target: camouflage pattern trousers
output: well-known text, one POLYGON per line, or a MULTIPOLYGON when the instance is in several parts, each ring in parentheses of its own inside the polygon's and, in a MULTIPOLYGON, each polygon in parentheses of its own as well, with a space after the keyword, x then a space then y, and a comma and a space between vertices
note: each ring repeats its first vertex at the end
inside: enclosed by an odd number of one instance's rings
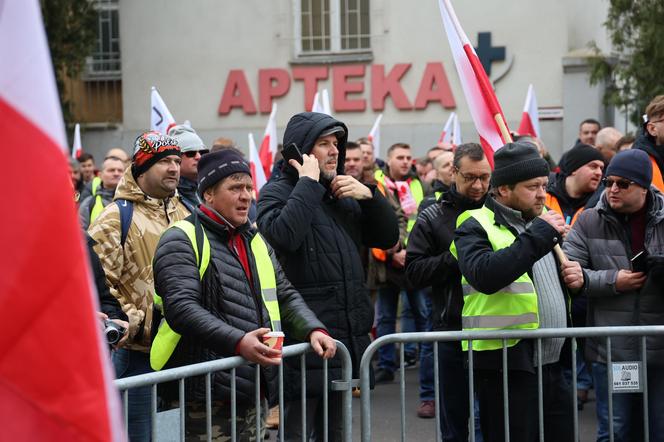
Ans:
MULTIPOLYGON (((255 406, 248 406, 237 403, 236 412, 236 441, 241 442, 252 442, 263 440, 266 432, 267 401, 263 399, 261 403, 260 428, 260 434, 257 438, 256 427, 257 414, 255 406)), ((185 441, 207 441, 207 426, 205 402, 192 401, 185 403, 185 441)), ((211 401, 212 433, 211 441, 224 442, 231 441, 231 404, 227 401, 211 401)), ((179 403, 175 401, 171 403, 171 407, 179 407, 179 403)))

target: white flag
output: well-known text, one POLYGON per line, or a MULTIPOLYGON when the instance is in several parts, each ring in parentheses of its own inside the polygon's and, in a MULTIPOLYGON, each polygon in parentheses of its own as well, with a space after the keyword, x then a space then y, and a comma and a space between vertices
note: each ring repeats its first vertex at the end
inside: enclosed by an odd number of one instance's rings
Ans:
POLYGON ((311 112, 324 113, 323 106, 322 108, 319 91, 317 91, 314 96, 313 101, 311 108, 311 112))
POLYGON ((452 112, 448 118, 441 133, 440 137, 438 141, 440 143, 452 143, 452 136, 454 125, 454 121, 456 114, 455 112, 452 112))
POLYGON ((175 120, 156 88, 153 85, 151 92, 151 124, 150 129, 161 133, 166 134, 170 125, 175 124, 175 120))
POLYGON ((327 89, 323 89, 322 94, 322 103, 323 113, 332 116, 330 102, 328 91, 327 89))
POLYGON ((276 119, 277 106, 276 102, 273 102, 271 112, 260 147, 259 156, 264 172, 265 177, 269 177, 271 174, 274 158, 277 152, 278 140, 277 136, 276 119))
POLYGON ((256 147, 255 141, 253 135, 253 133, 249 133, 248 136, 249 151, 250 157, 250 167, 252 176, 252 180, 254 185, 255 195, 257 197, 262 186, 267 182, 262 163, 256 147))
POLYGON ((380 152, 380 124, 383 114, 381 113, 377 118, 368 136, 368 138, 372 143, 374 150, 374 158, 379 158, 380 152))
POLYGON ((72 158, 77 159, 81 154, 83 152, 80 134, 80 125, 77 123, 75 126, 73 142, 72 154, 72 158))
POLYGON ((458 146, 458 145, 462 144, 462 141, 460 125, 458 116, 455 112, 454 115, 454 120, 452 134, 452 143, 454 147, 458 146))

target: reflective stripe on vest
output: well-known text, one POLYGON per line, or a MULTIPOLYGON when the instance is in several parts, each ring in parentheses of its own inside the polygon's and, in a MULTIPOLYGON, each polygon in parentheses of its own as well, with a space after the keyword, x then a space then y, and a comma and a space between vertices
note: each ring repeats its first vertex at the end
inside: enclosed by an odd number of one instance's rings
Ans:
POLYGON ((664 192, 664 178, 655 158, 649 155, 651 160, 652 168, 652 185, 656 187, 660 192, 664 192))
POLYGON ((97 192, 102 185, 101 178, 97 177, 94 177, 91 183, 91 193, 94 199, 94 202, 90 214, 90 224, 100 215, 104 208, 102 197, 97 192))
MULTIPOLYGON (((462 311, 462 328, 469 331, 478 330, 529 329, 539 328, 537 295, 531 278, 526 272, 507 286, 492 294, 485 294, 472 287, 465 277, 461 279, 462 289, 464 296, 464 305, 462 311)), ((503 226, 496 226, 494 218, 494 213, 485 206, 479 209, 463 212, 457 219, 457 227, 471 217, 478 221, 485 231, 494 251, 509 247, 516 239, 510 230, 503 226)), ((477 351, 501 349, 503 345, 502 340, 473 340, 473 350, 477 351)), ((520 339, 507 339, 507 347, 514 346, 520 339)), ((449 248, 452 254, 458 258, 454 241, 449 248)), ((468 351, 468 341, 462 341, 462 347, 464 351, 468 351)))
MULTIPOLYGON (((280 311, 277 298, 275 273, 266 244, 258 232, 252 240, 250 247, 256 263, 263 302, 268 312, 273 331, 281 331, 280 311)), ((172 329, 163 317, 150 351, 150 365, 155 370, 160 370, 167 364, 182 336, 172 329)), ((183 220, 173 224, 170 228, 179 228, 185 232, 193 248, 199 270, 199 277, 201 281, 210 262, 210 244, 204 230, 203 239, 202 258, 198 256, 195 227, 191 222, 183 220)), ((163 302, 160 296, 155 293, 154 298, 155 307, 161 310, 163 316, 163 302)))
MULTIPOLYGON (((413 198, 417 204, 418 208, 424 198, 424 194, 421 182, 417 179, 409 179, 409 188, 413 198)), ((407 223, 406 231, 405 246, 407 243, 409 234, 412 230, 417 219, 417 210, 409 215, 407 223)), ((385 186, 385 176, 383 170, 377 169, 374 175, 377 182, 378 182, 385 186)))
MULTIPOLYGON (((547 192, 545 203, 545 206, 554 211, 558 213, 562 216, 565 217, 561 207, 556 196, 547 192)), ((569 225, 572 226, 575 222, 580 214, 584 209, 584 207, 580 207, 575 213, 572 218, 569 225)))

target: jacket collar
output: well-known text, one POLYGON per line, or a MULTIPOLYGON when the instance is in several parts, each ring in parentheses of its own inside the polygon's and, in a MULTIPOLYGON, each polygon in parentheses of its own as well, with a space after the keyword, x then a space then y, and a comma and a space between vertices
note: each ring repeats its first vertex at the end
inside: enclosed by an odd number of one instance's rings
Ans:
POLYGON ((457 191, 455 183, 452 184, 443 194, 440 200, 441 205, 446 206, 444 205, 452 206, 461 210, 472 210, 481 208, 485 203, 487 196, 485 195, 481 200, 477 201, 468 198, 457 191))

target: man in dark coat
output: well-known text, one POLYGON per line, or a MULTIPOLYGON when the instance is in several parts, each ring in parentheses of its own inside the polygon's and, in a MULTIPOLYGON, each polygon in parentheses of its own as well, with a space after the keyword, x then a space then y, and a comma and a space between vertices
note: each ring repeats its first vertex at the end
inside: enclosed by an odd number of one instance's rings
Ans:
MULTIPOLYGON (((563 247, 569 258, 579 262, 586 272, 588 281, 583 290, 588 299, 587 326, 632 326, 664 324, 664 303, 662 273, 664 269, 664 197, 651 184, 653 168, 646 152, 632 149, 617 154, 607 168, 606 189, 599 204, 593 209, 584 211, 568 235, 563 247), (649 265, 642 267, 629 261, 643 250, 650 254, 649 265)), ((664 339, 660 336, 650 336, 646 342, 649 420, 650 440, 664 441, 664 404, 661 399, 664 392, 664 339)), ((587 338, 586 343, 586 358, 593 363, 591 370, 596 391, 598 424, 597 441, 609 441, 609 416, 607 383, 608 371, 612 369, 607 363, 608 353, 605 338, 587 338)), ((643 425, 642 396, 638 394, 613 394, 613 428, 616 441, 645 440, 642 433, 643 425)), ((641 337, 612 337, 610 359, 615 362, 642 361, 641 337)))
MULTIPOLYGON (((184 365, 237 355, 264 367, 262 389, 270 404, 277 403, 277 365, 281 363, 281 351, 264 346, 262 338, 267 332, 283 330, 286 335, 310 343, 318 355, 327 358, 334 356, 336 345, 325 329, 286 278, 271 248, 267 246, 248 220, 248 213, 253 187, 248 163, 239 155, 228 149, 203 156, 199 164, 199 196, 204 202, 188 218, 168 229, 161 238, 154 257, 155 289, 163 301, 163 313, 168 325, 182 336, 171 355, 163 350, 162 325, 154 340, 151 352, 152 367, 164 354, 169 355, 167 366, 184 365), (209 261, 207 267, 201 262, 206 239, 209 243, 209 261), (194 245, 183 227, 189 228, 196 240, 194 245), (201 278, 199 267, 205 270, 201 278)), ((238 433, 240 441, 256 440, 256 415, 254 406, 255 372, 253 367, 245 365, 237 368, 238 433)), ((216 372, 212 380, 213 408, 220 410, 213 415, 214 438, 230 436, 229 403, 232 376, 227 372, 216 372)), ((201 377, 188 381, 187 426, 188 435, 203 436, 206 430, 204 414, 205 391, 201 377)))
MULTIPOLYGON (((285 147, 295 142, 303 154, 303 164, 291 159, 282 176, 261 189, 258 204, 258 228, 277 252, 285 273, 310 307, 330 332, 331 336, 343 342, 350 351, 356 377, 362 354, 370 342, 369 335, 373 321, 373 308, 365 283, 365 277, 358 249, 362 245, 387 249, 395 245, 399 235, 396 216, 386 200, 376 189, 362 184, 354 178, 344 175, 345 147, 348 131, 344 124, 327 115, 318 113, 301 113, 292 117, 285 130, 283 142, 285 147)), ((306 375, 308 400, 306 413, 307 429, 314 440, 323 440, 322 360, 309 358, 306 375)), ((340 395, 331 393, 329 408, 330 440, 339 440, 341 436, 340 395)), ((287 365, 286 378, 287 397, 299 399, 300 374, 297 361, 287 365)), ((289 431, 301 428, 301 403, 294 400, 287 403, 285 409, 285 424, 289 431)), ((329 363, 329 380, 338 379, 340 375, 340 363, 334 360, 329 363)), ((301 440, 301 436, 294 434, 286 440, 301 440)))

